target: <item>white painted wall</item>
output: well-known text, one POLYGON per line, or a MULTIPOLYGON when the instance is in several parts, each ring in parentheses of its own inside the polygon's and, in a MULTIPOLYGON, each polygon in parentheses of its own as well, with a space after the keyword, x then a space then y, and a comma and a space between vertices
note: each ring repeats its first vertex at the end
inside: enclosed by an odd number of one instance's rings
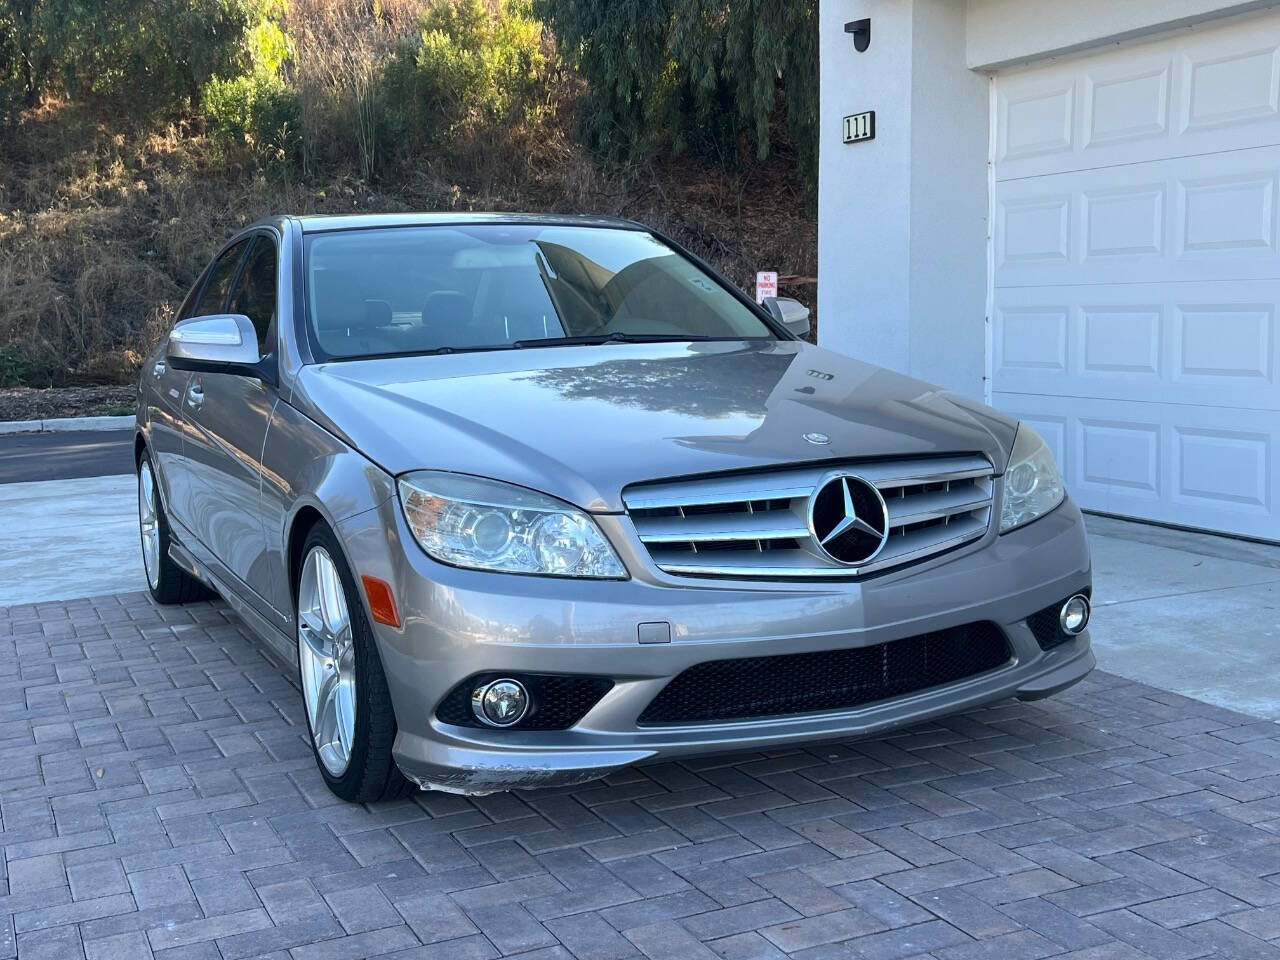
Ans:
POLYGON ((1277 6, 1280 0, 967 0, 966 58, 970 68, 987 69, 1063 54, 1107 43, 1120 42, 1167 30, 1194 25, 1208 20, 1277 6))
POLYGON ((913 42, 911 239, 910 252, 911 374, 981 400, 985 390, 986 354, 988 176, 990 79, 967 69, 960 39, 964 29, 964 8, 953 0, 917 0, 913 42))
POLYGON ((912 0, 828 0, 820 5, 819 305, 819 343, 870 362, 900 370, 909 367, 909 203, 911 160, 911 42, 912 0), (843 145, 841 117, 867 109, 877 110, 877 138, 871 142, 843 145), (867 52, 856 54, 851 37, 843 32, 843 23, 872 14, 872 42, 867 52))
POLYGON ((965 59, 965 10, 956 0, 826 0, 821 5, 821 110, 819 228, 819 339, 824 346, 981 398, 985 352, 988 79, 969 70, 965 59), (843 145, 841 117, 868 109, 876 110, 876 140, 843 145), (857 54, 843 23, 870 15, 872 22, 871 48, 857 54))

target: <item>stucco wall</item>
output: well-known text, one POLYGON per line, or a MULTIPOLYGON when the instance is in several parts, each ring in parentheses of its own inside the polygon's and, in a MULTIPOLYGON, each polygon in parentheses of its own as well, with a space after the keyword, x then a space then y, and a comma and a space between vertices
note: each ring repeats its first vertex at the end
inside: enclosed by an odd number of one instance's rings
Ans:
POLYGON ((985 350, 988 79, 967 69, 964 46, 964 6, 954 0, 825 0, 821 5, 821 116, 819 226, 819 335, 824 346, 982 398, 985 350), (842 142, 842 116, 867 109, 876 110, 876 140, 847 145, 842 142), (868 16, 872 18, 872 41, 868 51, 857 53, 843 23, 868 16))
POLYGON ((985 392, 986 352, 988 181, 990 79, 967 69, 959 36, 965 27, 963 6, 950 0, 917 0, 913 48, 916 81, 912 89, 912 166, 910 266, 911 374, 982 400, 985 392))
POLYGON ((903 371, 909 364, 909 206, 911 142, 911 0, 828 0, 820 5, 820 63, 821 85, 819 220, 819 336, 822 344, 863 359, 903 371), (877 139, 854 145, 842 144, 842 116, 867 109, 877 110, 877 139), (874 13, 872 44, 866 52, 857 54, 842 24, 874 13))

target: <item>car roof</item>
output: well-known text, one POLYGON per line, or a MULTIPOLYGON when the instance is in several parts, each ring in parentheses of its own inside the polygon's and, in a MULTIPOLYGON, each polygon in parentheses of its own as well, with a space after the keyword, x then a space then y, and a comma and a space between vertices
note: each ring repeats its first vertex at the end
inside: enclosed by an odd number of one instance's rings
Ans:
POLYGON ((635 230, 647 229, 642 224, 626 219, 604 216, 490 212, 483 213, 465 212, 440 212, 435 213, 359 214, 335 215, 312 214, 295 217, 304 233, 390 227, 496 224, 530 224, 562 226, 607 227, 635 230))

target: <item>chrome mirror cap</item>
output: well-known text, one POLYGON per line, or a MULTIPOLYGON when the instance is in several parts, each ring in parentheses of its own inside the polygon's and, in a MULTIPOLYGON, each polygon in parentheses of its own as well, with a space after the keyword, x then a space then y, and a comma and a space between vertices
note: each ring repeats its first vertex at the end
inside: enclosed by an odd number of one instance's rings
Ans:
POLYGON ((179 322, 169 334, 167 356, 177 369, 182 369, 182 363, 249 366, 260 361, 256 332, 249 317, 238 314, 220 314, 187 318, 179 322))
POLYGON ((810 314, 810 309, 796 299, 783 297, 765 298, 764 305, 771 315, 791 333, 802 338, 808 335, 811 329, 810 314))

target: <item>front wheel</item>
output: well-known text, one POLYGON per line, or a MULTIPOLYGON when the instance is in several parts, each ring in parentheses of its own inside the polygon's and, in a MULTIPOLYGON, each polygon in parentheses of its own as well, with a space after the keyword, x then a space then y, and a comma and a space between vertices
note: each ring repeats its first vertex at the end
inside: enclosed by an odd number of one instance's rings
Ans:
POLYGON ((377 648, 353 578, 334 534, 323 524, 316 525, 305 539, 295 595, 299 672, 309 733, 317 765, 329 789, 342 799, 354 802, 369 802, 398 796, 407 785, 391 755, 397 727, 377 648))

